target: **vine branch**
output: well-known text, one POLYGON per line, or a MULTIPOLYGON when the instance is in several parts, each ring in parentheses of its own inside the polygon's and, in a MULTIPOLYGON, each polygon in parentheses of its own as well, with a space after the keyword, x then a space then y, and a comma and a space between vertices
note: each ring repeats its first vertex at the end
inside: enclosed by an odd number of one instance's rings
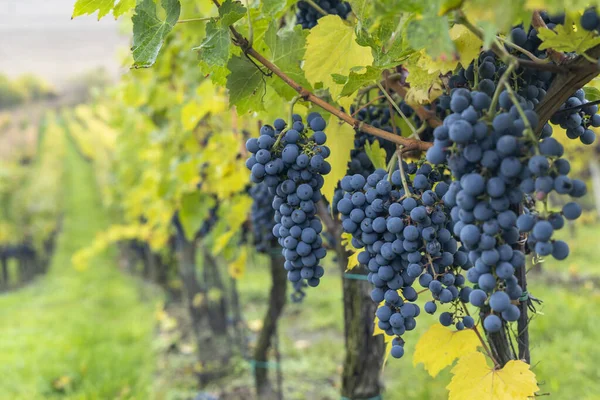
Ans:
MULTIPOLYGON (((407 92, 406 87, 402 85, 399 81, 402 75, 400 74, 390 74, 384 71, 384 77, 386 82, 386 86, 391 89, 403 98, 406 98, 407 92)), ((442 125, 442 121, 437 117, 433 111, 427 109, 422 106, 417 107, 413 107, 417 115, 423 122, 427 123, 430 127, 434 128, 442 125)))
MULTIPOLYGON (((274 64, 259 53, 253 48, 247 39, 236 30, 233 26, 228 26, 233 36, 233 42, 243 50, 246 55, 252 57, 259 63, 283 80, 289 86, 298 92, 303 99, 312 103, 320 107, 329 113, 334 115, 348 124, 365 133, 373 135, 397 144, 402 145, 408 150, 414 150, 425 151, 434 144, 423 141, 398 136, 360 121, 341 110, 335 107, 306 89, 296 82, 281 70, 274 64)), ((212 0, 217 7, 221 7, 218 0, 212 0)))

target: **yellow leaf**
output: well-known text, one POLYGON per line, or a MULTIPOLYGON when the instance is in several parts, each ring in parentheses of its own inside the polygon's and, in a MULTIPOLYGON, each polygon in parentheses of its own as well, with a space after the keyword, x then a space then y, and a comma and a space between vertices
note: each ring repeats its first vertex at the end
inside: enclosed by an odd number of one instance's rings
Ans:
POLYGON ((464 1, 465 0, 446 0, 442 2, 438 15, 441 16, 445 15, 461 7, 464 1))
POLYGON ((328 88, 333 99, 337 100, 342 91, 344 85, 335 83, 332 75, 336 74, 349 77, 350 70, 359 67, 370 66, 373 62, 373 57, 370 48, 358 46, 354 29, 337 16, 329 15, 319 19, 318 25, 311 29, 307 39, 307 47, 303 69, 309 82, 314 85, 319 82, 323 82, 324 88, 328 88))
POLYGON ((360 250, 355 248, 352 244, 351 239, 352 241, 352 235, 348 233, 342 233, 341 238, 341 243, 350 254, 348 258, 347 267, 346 271, 350 271, 359 265, 358 256, 360 250))
POLYGON ((223 297, 223 291, 219 289, 214 287, 209 289, 207 293, 207 297, 210 302, 219 302, 223 297))
POLYGON ((475 352, 480 343, 474 331, 468 329, 460 331, 453 331, 439 324, 434 324, 422 335, 416 345, 415 352, 413 356, 413 366, 423 362, 425 368, 433 378, 442 370, 453 363, 458 358, 465 354, 475 352))
POLYGON ((404 100, 409 104, 423 104, 428 103, 439 96, 442 92, 441 82, 439 78, 439 71, 431 73, 421 65, 421 58, 413 57, 405 64, 409 72, 406 82, 410 84, 410 88, 404 100))
POLYGON ((348 163, 351 159, 350 153, 354 146, 354 129, 349 125, 345 123, 341 124, 332 116, 332 121, 326 130, 328 138, 326 144, 331 150, 331 154, 327 160, 331 165, 331 172, 324 176, 324 182, 322 192, 330 203, 333 201, 334 193, 339 181, 346 175, 348 163))
POLYGON ((372 144, 368 142, 365 143, 365 151, 373 165, 377 169, 386 169, 386 162, 387 154, 385 149, 381 148, 378 140, 375 140, 372 144))
POLYGON ((449 390, 449 400, 477 399, 496 400, 526 400, 534 396, 535 392, 539 390, 534 373, 529 369, 529 365, 522 361, 518 360, 509 361, 502 369, 497 370, 488 366, 484 354, 475 352, 461 358, 452 370, 453 378, 446 388, 449 390))
POLYGON ((192 304, 194 308, 197 308, 201 306, 204 301, 204 294, 200 293, 197 293, 194 297, 192 301, 192 304))
POLYGON ((221 235, 216 239, 212 249, 213 254, 216 255, 220 254, 227 245, 232 237, 235 233, 235 231, 231 230, 226 232, 221 235))
POLYGON ((247 260, 247 247, 242 247, 239 255, 234 261, 230 263, 229 268, 229 274, 232 278, 237 279, 241 278, 245 272, 247 260))
POLYGON ((448 58, 444 59, 440 58, 433 60, 423 49, 418 64, 421 68, 427 70, 430 74, 445 73, 453 70, 457 67, 459 63, 465 68, 479 55, 482 43, 480 39, 464 26, 465 25, 457 24, 450 29, 449 34, 455 45, 456 51, 458 58, 448 58))

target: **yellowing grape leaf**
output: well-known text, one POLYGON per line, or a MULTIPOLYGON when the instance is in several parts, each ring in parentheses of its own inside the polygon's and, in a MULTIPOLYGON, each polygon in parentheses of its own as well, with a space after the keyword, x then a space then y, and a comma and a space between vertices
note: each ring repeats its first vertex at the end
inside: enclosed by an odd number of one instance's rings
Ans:
POLYGON ((386 169, 386 160, 387 154, 385 149, 381 148, 378 140, 375 140, 372 144, 368 142, 365 143, 365 151, 373 165, 377 169, 386 169))
POLYGON ((542 9, 547 12, 551 15, 558 15, 563 13, 567 10, 571 11, 582 10, 589 6, 595 5, 599 5, 597 1, 592 4, 587 0, 525 0, 525 8, 533 11, 542 9))
POLYGON ((235 233, 233 230, 231 230, 224 233, 217 238, 216 239, 213 245, 212 250, 213 255, 217 255, 221 253, 225 248, 235 233))
POLYGON ((449 400, 479 399, 494 400, 526 400, 533 397, 535 392, 539 390, 534 373, 529 369, 529 365, 522 361, 518 360, 509 361, 502 369, 496 370, 492 367, 489 367, 483 354, 479 352, 474 352, 460 358, 457 364, 451 371, 453 375, 451 381, 446 387, 449 391, 449 400))
POLYGON ((370 48, 357 45, 355 32, 353 27, 346 25, 342 19, 334 15, 329 15, 320 19, 315 27, 311 29, 307 39, 307 47, 303 69, 309 82, 314 85, 319 82, 323 83, 324 88, 328 88, 333 99, 337 100, 344 86, 335 82, 332 74, 348 76, 354 68, 372 65, 373 59, 370 48))
POLYGON ((429 328, 419 339, 416 345, 415 352, 413 356, 413 365, 415 366, 422 363, 429 374, 434 377, 442 370, 453 363, 455 359, 472 352, 475 352, 480 343, 474 331, 468 329, 460 331, 454 331, 441 325, 436 323, 429 328))
POLYGON ((341 238, 341 242, 344 247, 350 254, 348 258, 347 267, 346 271, 350 271, 356 267, 360 264, 358 260, 358 255, 360 252, 360 250, 355 248, 352 244, 352 235, 348 233, 342 233, 341 238))
POLYGON ((241 278, 244 274, 246 269, 247 259, 248 254, 247 247, 242 247, 238 256, 234 261, 229 264, 229 274, 232 278, 237 279, 241 278))
POLYGON ((115 6, 113 10, 113 14, 115 18, 117 18, 133 9, 136 5, 136 0, 120 0, 115 6))
POLYGON ((331 154, 327 160, 331 165, 331 172, 324 176, 324 182, 322 192, 330 203, 333 201, 334 193, 339 181, 345 176, 348 167, 348 163, 351 159, 351 150, 354 149, 354 130, 350 125, 343 123, 341 125, 335 117, 331 117, 331 121, 326 131, 327 135, 327 145, 331 150, 331 154))
POLYGON ((77 0, 74 7, 72 18, 74 18, 82 15, 98 13, 98 20, 107 15, 112 10, 115 18, 116 18, 135 7, 135 0, 120 0, 115 6, 115 0, 77 0))
POLYGON ((480 39, 463 25, 457 24, 450 29, 449 33, 450 37, 454 44, 456 49, 455 57, 433 59, 423 50, 420 58, 418 64, 421 68, 426 70, 430 73, 444 73, 455 70, 459 63, 465 68, 479 55, 482 44, 480 39))
POLYGON ((406 82, 410 84, 410 88, 405 97, 405 101, 409 104, 413 105, 429 103, 436 98, 443 92, 440 79, 439 78, 439 72, 430 73, 419 65, 419 60, 412 56, 406 66, 409 72, 406 82))
POLYGON ((445 15, 456 9, 460 8, 463 4, 465 0, 444 0, 440 6, 438 13, 439 16, 445 15))

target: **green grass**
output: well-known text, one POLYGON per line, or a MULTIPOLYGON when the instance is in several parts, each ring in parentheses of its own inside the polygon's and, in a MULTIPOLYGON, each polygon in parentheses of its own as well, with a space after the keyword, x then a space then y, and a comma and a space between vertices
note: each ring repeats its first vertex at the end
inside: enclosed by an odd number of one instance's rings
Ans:
POLYGON ((600 276, 600 256, 598 252, 600 249, 600 226, 596 224, 583 224, 575 223, 572 228, 567 225, 557 233, 557 238, 564 240, 568 243, 570 250, 570 256, 565 260, 560 262, 556 261, 549 257, 547 261, 542 264, 542 268, 547 270, 565 275, 570 274, 593 275, 600 276))
MULTIPOLYGON (((600 292, 590 288, 575 289, 536 283, 536 276, 531 276, 530 293, 544 301, 530 326, 533 370, 536 374, 541 392, 550 392, 553 399, 597 399, 600 392, 600 371, 596 366, 600 351, 597 341, 600 323, 596 316, 600 307, 600 292)), ((339 379, 344 353, 344 343, 342 319, 341 284, 338 272, 331 265, 318 288, 308 290, 308 295, 302 304, 287 304, 279 327, 286 399, 339 399, 339 379)), ((436 318, 423 313, 419 316, 417 329, 405 336, 407 353, 402 360, 389 359, 384 371, 385 400, 426 400, 447 398, 446 386, 451 378, 449 367, 435 378, 430 377, 424 370, 422 365, 412 366, 412 357, 418 337, 432 324, 437 322, 436 318)), ((268 289, 268 275, 263 262, 257 262, 255 267, 250 266, 238 286, 242 292, 242 302, 247 320, 260 319, 266 307, 264 297, 268 289)), ((581 227, 576 236, 591 244, 599 236, 600 227, 581 227)), ((549 272, 564 269, 565 262, 547 260, 544 266, 549 272)), ((600 257, 589 252, 585 265, 591 269, 600 262, 600 257)), ((234 381, 234 385, 251 384, 249 367, 247 372, 234 381)), ((585 256, 574 255, 570 262, 583 262, 585 256)))
POLYGON ((71 264, 72 254, 92 241, 96 233, 106 227, 109 221, 100 204, 91 166, 80 159, 70 144, 66 160, 65 209, 63 227, 49 273, 23 289, 0 296, 0 399, 36 399, 57 397, 71 399, 147 398, 155 366, 155 354, 153 347, 154 312, 159 299, 151 289, 143 287, 138 281, 118 270, 115 255, 109 251, 94 259, 87 270, 78 273, 71 264))

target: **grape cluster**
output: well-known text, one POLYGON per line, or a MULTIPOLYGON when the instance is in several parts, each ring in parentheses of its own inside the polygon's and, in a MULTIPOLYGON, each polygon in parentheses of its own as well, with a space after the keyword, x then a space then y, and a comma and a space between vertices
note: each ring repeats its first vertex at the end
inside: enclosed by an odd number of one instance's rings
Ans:
MULTIPOLYGON (((563 104, 551 119, 552 123, 558 125, 565 129, 569 138, 574 139, 579 138, 583 144, 592 144, 595 140, 596 135, 589 127, 598 127, 600 123, 600 118, 597 114, 599 106, 593 105, 584 105, 589 102, 585 97, 584 91, 580 89, 563 104), (572 113, 567 111, 572 109, 572 113)), ((474 88, 487 94, 492 97, 499 79, 506 70, 505 66, 491 50, 480 54, 477 65, 477 71, 475 71, 475 64, 471 63, 468 68, 459 70, 457 74, 450 78, 450 87, 474 88), (475 82, 477 76, 479 82, 475 88, 475 82)), ((518 67, 513 75, 508 79, 512 86, 518 88, 517 93, 526 100, 530 108, 538 104, 545 96, 554 76, 551 72, 518 67)), ((528 32, 519 26, 512 29, 510 35, 512 42, 531 52, 539 58, 543 59, 547 57, 545 50, 538 49, 541 41, 537 36, 537 32, 532 26, 528 32)), ((551 30, 556 24, 564 22, 564 15, 554 16, 542 15, 551 30)), ((507 46, 506 50, 521 58, 525 58, 526 56, 507 46)))
POLYGON ((530 249, 543 256, 552 254, 558 259, 564 259, 568 253, 568 246, 564 242, 552 239, 552 232, 565 224, 563 218, 574 219, 581 215, 581 208, 575 203, 569 203, 561 213, 549 214, 526 208, 520 216, 519 206, 527 200, 544 200, 551 191, 580 198, 585 192, 585 184, 578 180, 571 180, 567 175, 570 168, 568 161, 560 158, 564 151, 560 143, 551 137, 552 131, 546 124, 540 140, 532 134, 539 121, 531 102, 515 94, 519 105, 513 104, 508 91, 500 92, 498 112, 489 127, 483 119, 484 113, 493 107, 489 95, 479 91, 470 92, 466 89, 455 89, 451 96, 451 108, 452 112, 434 132, 434 146, 427 151, 427 160, 436 164, 447 162, 455 179, 442 199, 452 209, 450 215, 454 223, 453 232, 468 251, 473 268, 468 269, 467 279, 478 286, 469 296, 470 302, 483 310, 490 309, 494 312, 486 315, 483 324, 487 332, 497 332, 502 329, 503 321, 516 321, 520 315, 520 308, 510 303, 521 298, 523 292, 515 276, 515 270, 525 266, 525 254, 513 248, 520 241, 520 233, 529 232, 527 243, 530 249))
POLYGON ((583 29, 587 31, 598 31, 600 28, 600 19, 595 8, 588 8, 583 14, 580 19, 580 23, 583 29))
POLYGON ((294 115, 292 128, 285 131, 286 123, 283 119, 277 119, 272 126, 266 125, 261 128, 259 137, 249 139, 245 145, 252 155, 247 161, 246 165, 251 171, 251 180, 256 183, 264 182, 273 196, 272 204, 275 224, 272 229, 272 233, 282 247, 282 253, 286 259, 284 266, 288 273, 288 279, 299 286, 305 281, 309 286, 316 287, 325 272, 318 262, 327 255, 321 238, 322 224, 316 216, 317 209, 316 204, 322 197, 321 191, 324 181, 323 176, 331 171, 331 165, 325 160, 331 152, 324 144, 326 140, 325 121, 318 113, 310 113, 307 120, 311 133, 307 130, 299 115, 294 115))
MULTIPOLYGON (((310 29, 317 25, 317 20, 324 16, 307 2, 301 0, 297 2, 297 9, 296 18, 297 24, 301 25, 303 29, 310 29)), ((314 0, 316 4, 329 14, 334 15, 338 15, 345 19, 351 10, 350 4, 348 2, 337 0, 314 0)))
MULTIPOLYGON (((380 168, 366 178, 360 174, 346 176, 340 181, 344 194, 338 205, 344 231, 351 234, 353 246, 362 250, 358 256, 358 261, 369 269, 368 279, 375 287, 370 294, 374 302, 384 302, 376 312, 379 322, 379 327, 389 335, 397 335, 390 354, 397 358, 402 358, 404 341, 399 337, 406 331, 414 330, 416 323, 415 319, 421 312, 420 307, 414 303, 419 295, 412 286, 417 279, 420 285, 431 290, 434 300, 426 305, 426 312, 434 312, 435 302, 450 303, 460 298, 468 299, 469 288, 461 288, 466 279, 459 273, 459 267, 468 263, 467 255, 452 236, 448 210, 441 200, 448 189, 442 170, 425 163, 420 166, 403 162, 403 169, 394 171, 390 175, 380 168), (409 174, 416 174, 413 180, 409 180, 409 174), (406 184, 408 194, 403 187, 403 178, 406 184), (404 178, 401 171, 405 171, 404 178)), ((459 329, 472 325, 467 318, 466 324, 460 321, 459 329)))
POLYGON ((567 100, 551 118, 551 122, 556 125, 559 125, 566 130, 566 135, 571 139, 575 139, 579 138, 582 143, 587 145, 592 144, 595 140, 597 134, 589 127, 600 127, 600 117, 597 105, 585 105, 589 102, 585 97, 585 92, 580 88, 576 93, 567 100))
POLYGON ((250 195, 253 200, 251 211, 251 221, 254 239, 254 243, 257 251, 263 253, 268 253, 273 247, 275 241, 275 237, 272 232, 274 224, 274 211, 271 205, 275 195, 271 192, 266 184, 263 182, 250 187, 250 195))

